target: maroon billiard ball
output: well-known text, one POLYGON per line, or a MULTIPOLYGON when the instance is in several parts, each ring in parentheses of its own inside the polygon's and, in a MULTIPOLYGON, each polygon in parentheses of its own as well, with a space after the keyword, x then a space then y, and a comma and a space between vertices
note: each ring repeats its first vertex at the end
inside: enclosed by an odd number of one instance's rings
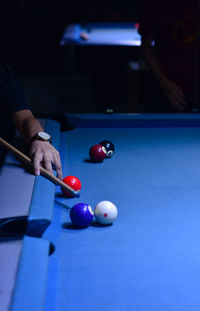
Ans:
POLYGON ((96 162, 102 162, 106 157, 107 153, 105 147, 104 147, 99 144, 95 144, 97 145, 94 145, 90 148, 89 153, 91 161, 96 162))
MULTIPOLYGON (((80 191, 81 189, 81 184, 80 180, 77 177, 73 176, 69 175, 71 176, 65 176, 67 177, 63 178, 63 182, 70 187, 76 191, 80 191)), ((61 187, 61 189, 63 193, 64 194, 68 197, 72 197, 75 196, 71 193, 67 191, 67 189, 61 187)))

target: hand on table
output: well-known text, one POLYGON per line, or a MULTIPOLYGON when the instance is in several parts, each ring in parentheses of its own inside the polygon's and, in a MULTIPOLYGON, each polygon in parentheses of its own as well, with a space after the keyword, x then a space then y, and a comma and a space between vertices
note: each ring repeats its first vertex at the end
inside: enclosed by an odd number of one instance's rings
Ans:
POLYGON ((53 163, 57 172, 57 177, 62 180, 63 175, 62 170, 59 152, 48 142, 44 142, 39 140, 36 140, 31 143, 29 154, 30 152, 30 156, 33 161, 35 175, 40 175, 40 165, 41 165, 46 169, 52 174, 53 174, 52 165, 53 163))
POLYGON ((186 108, 187 104, 185 100, 184 94, 180 87, 174 83, 168 80, 162 84, 162 87, 171 106, 177 110, 182 111, 184 111, 186 108))

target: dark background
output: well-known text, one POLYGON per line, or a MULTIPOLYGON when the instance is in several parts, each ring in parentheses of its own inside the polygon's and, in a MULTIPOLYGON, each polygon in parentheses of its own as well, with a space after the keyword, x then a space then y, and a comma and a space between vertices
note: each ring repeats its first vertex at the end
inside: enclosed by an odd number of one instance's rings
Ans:
MULTIPOLYGON (((140 15, 142 2, 134 1, 120 0, 112 1, 93 1, 89 0, 83 1, 63 1, 59 0, 55 1, 37 0, 7 0, 0 3, 0 42, 1 46, 0 53, 1 58, 12 67, 24 86, 27 96, 29 102, 33 111, 38 115, 42 115, 54 113, 73 112, 101 112, 101 108, 97 106, 94 97, 93 85, 91 80, 91 76, 85 73, 75 72, 66 73, 64 69, 65 53, 59 43, 63 32, 66 25, 75 22, 83 23, 92 22, 136 22, 140 20, 140 15)), ((126 104, 121 103, 121 107, 118 112, 127 112, 126 104)))

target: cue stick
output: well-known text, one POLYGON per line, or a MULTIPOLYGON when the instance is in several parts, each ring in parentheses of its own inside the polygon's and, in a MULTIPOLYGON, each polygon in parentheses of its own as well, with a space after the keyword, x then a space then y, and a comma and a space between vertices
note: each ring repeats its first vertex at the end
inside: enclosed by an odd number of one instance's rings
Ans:
MULTIPOLYGON (((54 184, 59 185, 66 189, 69 192, 75 196, 79 196, 79 191, 76 191, 72 188, 56 177, 44 168, 40 166, 40 171, 41 175, 45 177, 54 183, 54 184)), ((13 146, 2 138, 0 136, 0 144, 8 150, 10 151, 24 162, 30 166, 33 167, 33 163, 31 159, 26 155, 13 146)))
POLYGON ((193 107, 194 109, 198 109, 199 103, 199 59, 200 45, 199 41, 200 37, 200 0, 197 0, 196 20, 195 21, 196 23, 194 49, 194 76, 193 95, 193 107))

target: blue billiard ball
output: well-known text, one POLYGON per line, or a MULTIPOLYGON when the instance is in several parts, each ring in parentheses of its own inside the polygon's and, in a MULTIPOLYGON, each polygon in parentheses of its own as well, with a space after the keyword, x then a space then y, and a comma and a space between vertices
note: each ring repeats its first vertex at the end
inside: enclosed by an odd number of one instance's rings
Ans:
POLYGON ((71 210, 70 212, 70 216, 72 223, 76 226, 81 227, 85 227, 89 226, 93 219, 94 215, 94 213, 90 205, 89 205, 85 203, 79 203, 75 205, 74 205, 71 210))

